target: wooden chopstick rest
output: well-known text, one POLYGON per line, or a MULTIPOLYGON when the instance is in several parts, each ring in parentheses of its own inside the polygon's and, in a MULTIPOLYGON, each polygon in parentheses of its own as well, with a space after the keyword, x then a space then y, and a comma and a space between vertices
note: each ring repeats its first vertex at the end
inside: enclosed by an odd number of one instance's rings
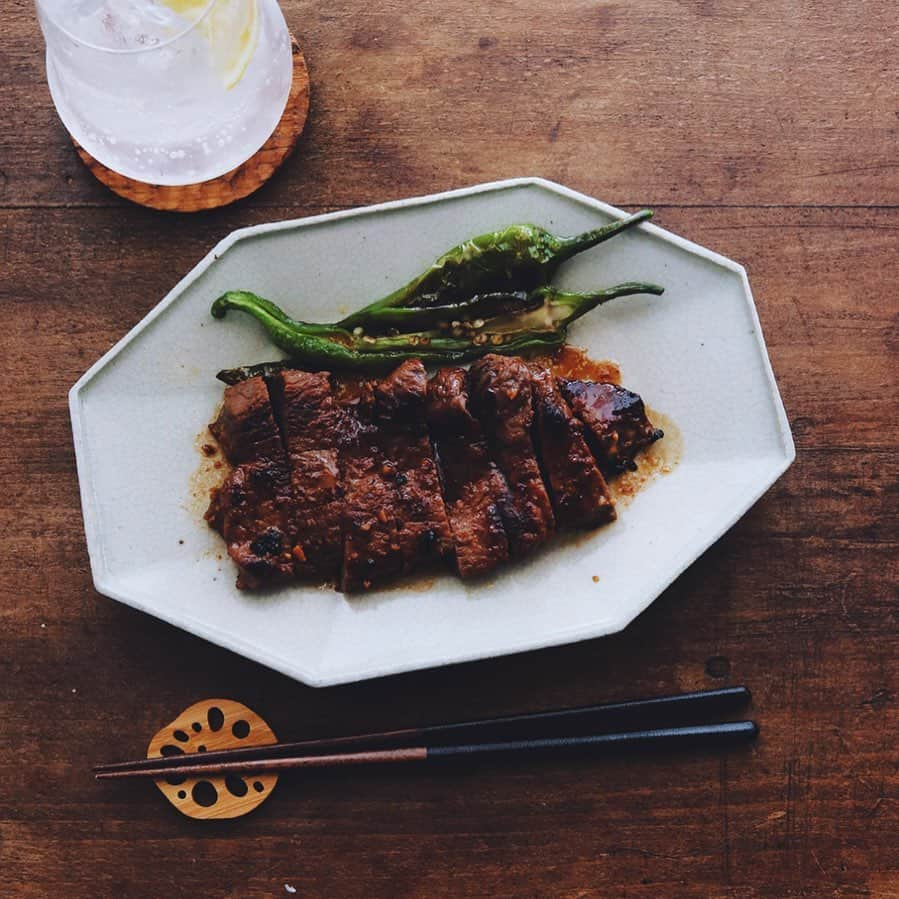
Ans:
MULTIPOLYGON (((235 701, 222 699, 210 699, 192 705, 154 735, 146 752, 148 759, 170 757, 190 753, 202 753, 234 748, 271 745, 277 742, 275 734, 264 720, 249 708, 235 701)), ((269 772, 254 772, 247 776, 236 772, 208 773, 190 776, 173 769, 172 773, 154 780, 161 792, 178 811, 187 816, 199 819, 222 819, 239 817, 255 809, 270 795, 278 780, 277 774, 269 772)))

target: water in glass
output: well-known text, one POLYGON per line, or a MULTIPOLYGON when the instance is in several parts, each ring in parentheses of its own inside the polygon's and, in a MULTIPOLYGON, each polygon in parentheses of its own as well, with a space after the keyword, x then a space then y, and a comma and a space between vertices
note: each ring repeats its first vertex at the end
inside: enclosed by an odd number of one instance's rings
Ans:
POLYGON ((36 0, 46 41, 48 82, 58 113, 69 132, 92 156, 113 170, 137 180, 160 184, 184 184, 207 180, 229 171, 253 155, 272 134, 286 105, 292 74, 292 59, 289 34, 277 0, 36 0))

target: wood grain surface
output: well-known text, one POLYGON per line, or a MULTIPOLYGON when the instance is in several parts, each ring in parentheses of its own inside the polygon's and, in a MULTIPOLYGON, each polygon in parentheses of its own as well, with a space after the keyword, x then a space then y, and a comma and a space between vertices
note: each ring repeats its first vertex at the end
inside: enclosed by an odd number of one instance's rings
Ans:
POLYGON ((46 90, 42 42, 31 2, 8 0, 0 10, 0 106, 5 116, 0 135, 0 354, 7 387, 0 395, 0 551, 0 893, 4 896, 405 896, 726 897, 899 896, 899 590, 897 512, 899 121, 895 0, 663 0, 540 2, 283 2, 285 14, 307 57, 315 103, 295 155, 253 198, 220 211, 182 217, 135 207, 106 191, 78 161, 46 90), (67 387, 222 237, 236 227, 527 174, 540 174, 623 207, 654 206, 658 224, 746 263, 797 445, 798 460, 782 480, 623 634, 581 645, 321 691, 311 690, 94 593, 85 549, 66 400, 67 387), (437 777, 425 769, 284 777, 276 794, 248 818, 211 824, 182 818, 148 784, 96 784, 90 764, 139 755, 149 737, 181 709, 206 696, 230 696, 258 711, 282 739, 410 725, 738 683, 750 684, 762 735, 754 748, 725 755, 486 765, 437 777))

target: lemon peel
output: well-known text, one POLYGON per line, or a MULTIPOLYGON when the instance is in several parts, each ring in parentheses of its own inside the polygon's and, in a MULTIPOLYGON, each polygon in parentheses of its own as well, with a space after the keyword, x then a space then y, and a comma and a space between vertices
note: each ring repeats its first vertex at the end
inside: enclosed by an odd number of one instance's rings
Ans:
POLYGON ((259 21, 257 0, 216 0, 208 13, 204 15, 208 5, 207 0, 160 0, 165 6, 191 23, 199 22, 198 30, 208 45, 213 66, 220 75, 225 89, 230 90, 241 80, 254 54, 258 41, 259 21))

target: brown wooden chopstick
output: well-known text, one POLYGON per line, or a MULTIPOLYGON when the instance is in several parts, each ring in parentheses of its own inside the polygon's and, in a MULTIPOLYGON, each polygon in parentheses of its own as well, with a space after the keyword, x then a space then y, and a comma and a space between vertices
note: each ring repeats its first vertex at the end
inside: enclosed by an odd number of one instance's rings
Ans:
MULTIPOLYGON (((224 762, 207 762, 181 766, 178 775, 212 775, 235 772, 268 772, 304 768, 329 768, 352 765, 391 764, 470 758, 484 755, 497 756, 579 750, 612 751, 647 749, 717 748, 753 740, 758 734, 757 726, 752 720, 603 734, 440 746, 417 746, 352 752, 224 762)), ((114 779, 160 777, 173 774, 171 768, 149 768, 98 772, 97 779, 114 779)))
POLYGON ((573 736, 590 732, 636 731, 676 724, 696 723, 733 712, 749 703, 751 695, 745 685, 666 696, 422 727, 209 752, 184 754, 101 765, 94 768, 96 774, 127 771, 184 769, 199 764, 243 762, 324 754, 337 750, 366 750, 424 745, 433 747, 458 741, 475 740, 482 743, 493 740, 534 739, 562 734, 573 736))

